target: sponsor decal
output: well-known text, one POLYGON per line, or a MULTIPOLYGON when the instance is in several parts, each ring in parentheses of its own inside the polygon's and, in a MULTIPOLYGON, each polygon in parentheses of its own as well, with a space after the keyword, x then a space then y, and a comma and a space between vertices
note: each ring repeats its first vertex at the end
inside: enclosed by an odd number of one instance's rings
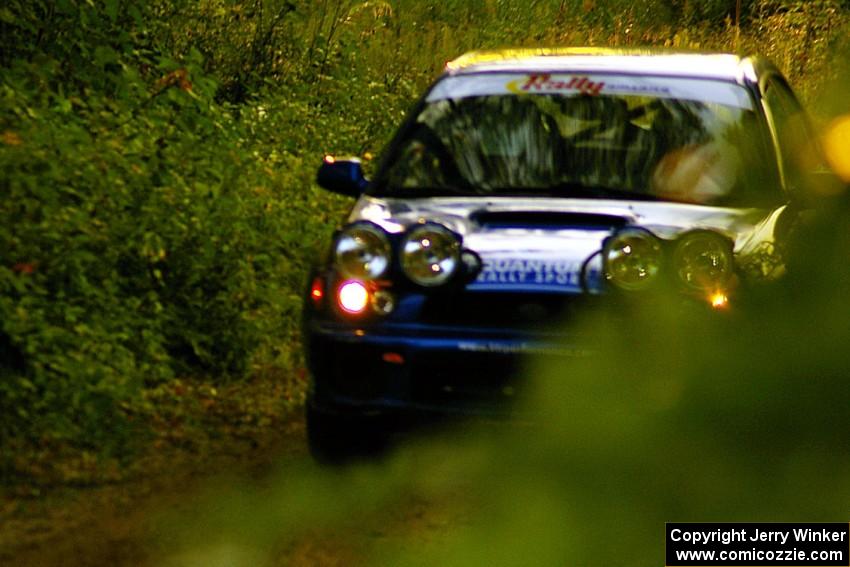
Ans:
POLYGON ((605 82, 592 80, 586 76, 577 76, 554 78, 550 73, 530 75, 522 79, 511 81, 506 85, 508 91, 517 94, 532 92, 541 93, 561 93, 567 91, 573 91, 588 95, 595 96, 599 95, 605 86, 605 82))
POLYGON ((494 259, 484 261, 482 270, 475 283, 486 284, 515 284, 563 286, 574 288, 580 288, 581 284, 580 280, 581 262, 554 260, 494 259))
POLYGON ((575 357, 588 357, 594 354, 594 350, 579 347, 559 346, 552 346, 526 342, 514 343, 509 343, 489 342, 485 343, 473 342, 459 342, 458 349, 462 351, 507 354, 518 354, 549 355, 575 357))
POLYGON ((678 99, 720 104, 745 109, 752 109, 752 101, 746 89, 734 83, 720 80, 607 74, 539 73, 491 73, 451 76, 440 81, 428 95, 428 102, 471 97, 498 95, 541 95, 582 96, 641 96, 678 99))

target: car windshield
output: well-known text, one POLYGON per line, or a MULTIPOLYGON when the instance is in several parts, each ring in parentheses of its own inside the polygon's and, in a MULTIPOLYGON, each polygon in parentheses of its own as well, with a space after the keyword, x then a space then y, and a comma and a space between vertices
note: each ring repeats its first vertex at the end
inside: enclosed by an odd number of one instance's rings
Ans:
POLYGON ((674 78, 597 75, 491 73, 446 77, 432 89, 415 119, 400 136, 371 193, 386 196, 425 197, 443 195, 532 196, 659 200, 716 205, 745 206, 751 200, 753 172, 767 164, 751 97, 744 87, 729 82, 674 78))

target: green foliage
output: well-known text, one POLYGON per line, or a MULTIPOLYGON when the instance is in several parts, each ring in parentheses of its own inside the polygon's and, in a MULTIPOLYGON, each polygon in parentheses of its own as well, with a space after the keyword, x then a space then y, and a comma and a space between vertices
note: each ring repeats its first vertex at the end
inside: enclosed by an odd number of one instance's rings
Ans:
POLYGON ((273 143, 292 114, 270 126, 268 112, 230 107, 214 102, 219 83, 204 70, 197 49, 174 60, 137 46, 114 53, 107 62, 88 60, 121 19, 109 17, 110 5, 79 4, 73 18, 50 10, 27 12, 18 4, 6 9, 5 25, 16 27, 8 37, 22 42, 41 36, 33 18, 54 30, 42 47, 4 43, 4 53, 13 55, 0 84, 0 250, 0 437, 6 450, 26 444, 69 444, 120 451, 133 434, 125 412, 139 401, 142 387, 188 372, 233 380, 247 375, 253 362, 291 364, 306 263, 342 211, 309 187, 312 173, 293 152, 273 143), (84 30, 63 35, 55 31, 61 22, 84 30), (85 15, 97 7, 101 19, 85 15))

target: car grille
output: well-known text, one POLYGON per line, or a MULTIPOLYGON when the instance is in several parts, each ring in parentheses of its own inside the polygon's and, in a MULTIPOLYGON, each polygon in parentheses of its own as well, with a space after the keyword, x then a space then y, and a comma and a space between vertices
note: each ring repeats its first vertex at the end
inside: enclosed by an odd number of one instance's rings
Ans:
POLYGON ((435 295, 426 299, 421 314, 421 319, 423 323, 457 326, 469 326, 540 330, 580 318, 580 314, 598 310, 602 297, 582 294, 546 293, 539 294, 488 292, 466 292, 458 294, 435 295))
POLYGON ((441 404, 464 404, 470 408, 481 406, 497 409, 502 404, 508 405, 515 400, 521 389, 520 372, 522 363, 520 359, 512 355, 461 353, 455 353, 432 357, 420 357, 411 365, 410 388, 411 399, 418 403, 441 404))

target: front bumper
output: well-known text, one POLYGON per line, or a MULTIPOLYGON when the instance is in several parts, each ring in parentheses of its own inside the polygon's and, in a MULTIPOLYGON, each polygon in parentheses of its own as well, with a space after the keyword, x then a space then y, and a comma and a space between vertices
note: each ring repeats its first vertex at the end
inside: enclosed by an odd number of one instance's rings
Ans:
POLYGON ((530 334, 490 329, 471 329, 409 324, 389 324, 361 328, 335 322, 312 321, 307 324, 308 363, 313 379, 308 403, 314 410, 326 413, 369 416, 504 416, 512 412, 526 385, 527 372, 522 371, 532 357, 564 358, 589 356, 590 351, 579 342, 560 335, 543 333, 530 334))

